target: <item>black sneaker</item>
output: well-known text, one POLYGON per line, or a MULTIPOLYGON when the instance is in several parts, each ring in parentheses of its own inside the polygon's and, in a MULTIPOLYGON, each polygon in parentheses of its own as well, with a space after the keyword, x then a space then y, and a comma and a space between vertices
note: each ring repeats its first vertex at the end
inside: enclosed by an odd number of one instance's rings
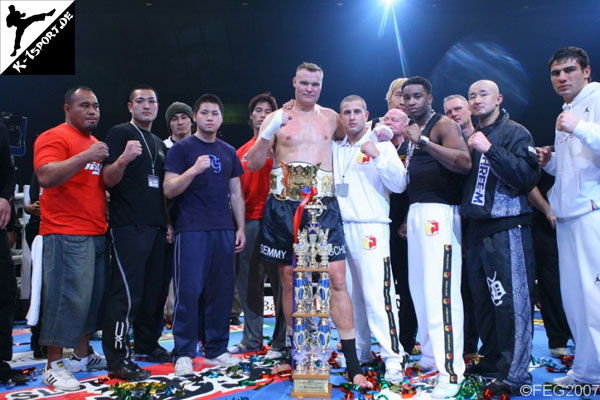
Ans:
POLYGON ((7 384, 10 380, 16 385, 22 385, 26 384, 29 380, 28 376, 24 374, 19 370, 15 370, 11 368, 7 363, 1 361, 0 366, 0 383, 7 384))
POLYGON ((236 316, 231 316, 230 319, 229 325, 232 326, 241 325, 241 320, 236 316))
POLYGON ((167 363, 172 362, 172 358, 170 353, 164 348, 160 346, 153 351, 147 355, 147 361, 151 362, 162 363, 167 363))
POLYGON ((495 398, 497 397, 499 398, 503 396, 510 397, 513 392, 513 388, 506 383, 498 379, 494 379, 486 385, 484 390, 491 394, 491 396, 495 398))
POLYGON ((115 378, 130 382, 133 381, 142 381, 146 379, 151 375, 150 371, 145 370, 139 367, 137 364, 130 360, 123 360, 122 364, 117 370, 113 370, 109 371, 109 375, 111 378, 115 378))

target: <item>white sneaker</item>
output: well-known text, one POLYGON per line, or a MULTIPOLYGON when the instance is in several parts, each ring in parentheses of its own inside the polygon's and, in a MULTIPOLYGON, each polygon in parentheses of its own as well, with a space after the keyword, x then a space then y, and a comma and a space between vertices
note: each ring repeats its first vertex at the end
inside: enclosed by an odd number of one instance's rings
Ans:
POLYGON ((436 399, 453 398, 458 394, 461 384, 455 383, 450 383, 445 381, 443 382, 438 382, 431 393, 431 397, 436 399))
POLYGON ((279 359, 283 357, 283 355, 282 351, 272 350, 274 349, 269 349, 264 358, 267 360, 272 360, 279 359))
POLYGON ((567 356, 568 354, 567 349, 563 347, 560 347, 556 348, 552 348, 550 349, 551 357, 555 358, 559 358, 559 359, 563 356, 567 356))
POLYGON ((63 359, 59 359, 50 363, 50 368, 45 368, 42 379, 43 383, 55 389, 63 391, 74 391, 80 389, 80 384, 67 367, 67 361, 63 359))
POLYGON ((222 366, 227 367, 233 366, 239 364, 242 360, 239 358, 237 358, 230 353, 226 352, 217 357, 212 359, 206 358, 205 361, 207 364, 218 365, 222 366))
POLYGON ((193 365, 192 360, 190 357, 182 357, 178 358, 175 364, 175 375, 178 376, 185 376, 194 375, 193 365))
POLYGON ((391 368, 390 369, 386 369, 386 371, 384 377, 387 382, 392 384, 396 384, 401 382, 404 378, 404 373, 401 369, 397 369, 391 368))
POLYGON ((563 386, 567 387, 574 386, 580 384, 580 383, 575 380, 571 374, 564 375, 566 376, 555 378, 553 379, 553 383, 559 386, 563 386))
POLYGON ((254 349, 250 348, 249 348, 245 345, 241 343, 238 343, 228 348, 227 351, 232 354, 245 354, 243 353, 253 352, 261 350, 261 348, 254 349))
POLYGON ((83 358, 79 358, 74 352, 69 361, 68 365, 68 369, 73 373, 84 371, 91 371, 95 370, 106 369, 107 367, 106 361, 104 357, 94 352, 92 352, 87 356, 83 358))

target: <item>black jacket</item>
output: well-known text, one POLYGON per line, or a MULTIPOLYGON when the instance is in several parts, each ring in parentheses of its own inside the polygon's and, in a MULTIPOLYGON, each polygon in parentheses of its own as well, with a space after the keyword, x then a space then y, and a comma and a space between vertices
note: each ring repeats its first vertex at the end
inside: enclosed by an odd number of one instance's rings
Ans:
POLYGON ((473 166, 465 181, 461 206, 461 215, 469 220, 468 241, 477 240, 494 233, 520 225, 527 225, 532 211, 526 196, 539 180, 540 170, 532 136, 525 127, 509 119, 509 115, 505 110, 501 110, 501 114, 493 124, 479 130, 484 133, 492 145, 485 155, 475 150, 472 153, 473 166))

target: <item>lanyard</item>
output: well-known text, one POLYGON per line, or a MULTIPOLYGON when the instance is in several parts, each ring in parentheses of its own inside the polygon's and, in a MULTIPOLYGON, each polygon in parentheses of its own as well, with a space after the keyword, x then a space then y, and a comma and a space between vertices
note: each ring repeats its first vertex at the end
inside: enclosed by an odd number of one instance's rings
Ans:
POLYGON ((341 145, 336 146, 337 156, 337 168, 341 171, 342 183, 346 182, 345 181, 345 177, 348 171, 349 170, 354 159, 355 153, 354 149, 356 146, 354 145, 350 145, 347 140, 345 145, 339 144, 341 145), (346 153, 349 157, 349 160, 342 164, 341 162, 340 149, 343 147, 347 147, 351 149, 351 152, 342 152, 342 154, 346 153))
POLYGON ((142 138, 150 156, 151 161, 152 175, 155 175, 155 164, 157 157, 157 147, 155 142, 154 148, 155 150, 154 155, 153 157, 149 147, 149 146, 141 130, 134 124, 130 122, 136 129, 138 131, 142 138))

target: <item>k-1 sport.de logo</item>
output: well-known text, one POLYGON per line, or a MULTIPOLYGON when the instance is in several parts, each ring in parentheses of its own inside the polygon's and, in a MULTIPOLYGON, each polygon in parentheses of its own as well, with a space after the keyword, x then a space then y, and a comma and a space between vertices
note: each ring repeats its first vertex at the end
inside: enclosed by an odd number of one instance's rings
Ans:
POLYGON ((7 75, 71 75, 75 73, 75 57, 74 53, 75 35, 75 4, 73 0, 56 0, 33 1, 25 0, 0 0, 0 74, 7 75))

